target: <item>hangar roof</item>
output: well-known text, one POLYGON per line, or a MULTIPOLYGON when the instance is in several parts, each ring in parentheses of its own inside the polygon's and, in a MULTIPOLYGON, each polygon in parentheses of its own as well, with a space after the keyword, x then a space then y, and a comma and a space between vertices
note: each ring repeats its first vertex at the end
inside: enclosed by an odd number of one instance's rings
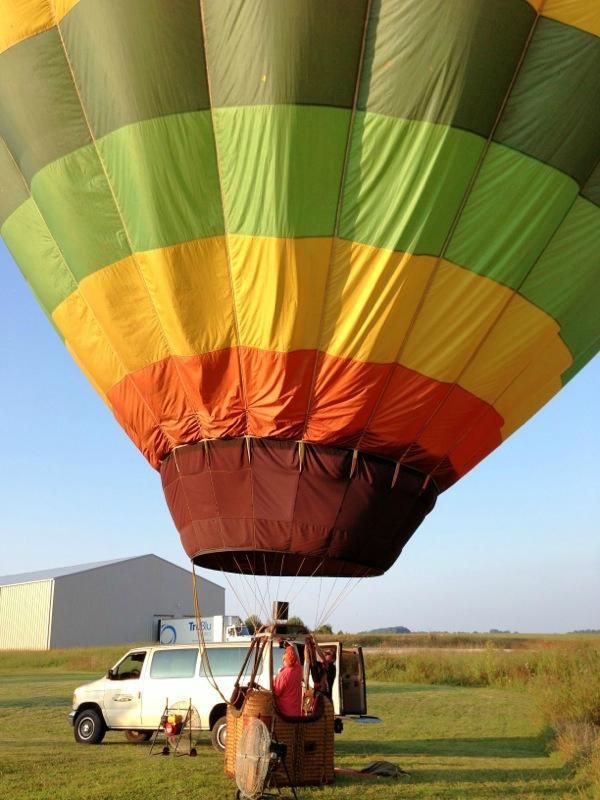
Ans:
MULTIPOLYGON (((112 565, 149 557, 156 558, 173 567, 176 567, 188 573, 188 571, 153 554, 144 554, 144 555, 98 562, 89 563, 63 567, 58 567, 50 569, 26 573, 15 574, 4 576, 0 576, 0 586, 12 584, 27 583, 36 581, 47 580, 88 571, 112 565)), ((203 582, 208 582, 220 588, 224 588, 211 581, 207 581, 203 576, 203 582)))

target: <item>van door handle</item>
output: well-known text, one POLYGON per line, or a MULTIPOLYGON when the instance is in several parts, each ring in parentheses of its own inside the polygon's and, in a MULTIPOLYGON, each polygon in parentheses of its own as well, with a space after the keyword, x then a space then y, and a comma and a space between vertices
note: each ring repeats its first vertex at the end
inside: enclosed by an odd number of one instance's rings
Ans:
POLYGON ((128 695, 115 695, 117 696, 113 696, 113 700, 117 702, 128 702, 132 700, 132 696, 128 695))

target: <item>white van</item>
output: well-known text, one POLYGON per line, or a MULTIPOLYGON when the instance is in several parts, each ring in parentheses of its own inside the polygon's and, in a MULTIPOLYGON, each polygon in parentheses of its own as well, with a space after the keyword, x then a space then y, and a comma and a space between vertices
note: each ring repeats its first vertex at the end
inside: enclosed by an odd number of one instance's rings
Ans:
MULTIPOLYGON (((230 698, 248 650, 247 642, 208 643, 202 654, 197 645, 143 646, 131 649, 110 669, 105 677, 77 688, 74 693, 72 710, 69 716, 77 743, 100 744, 107 730, 123 730, 128 740, 134 742, 148 740, 157 728, 166 706, 193 707, 193 727, 197 730, 210 730, 213 746, 221 752, 225 749, 226 703, 208 680, 206 658, 223 697, 230 698)), ((366 714, 366 697, 364 667, 361 648, 343 648, 339 642, 320 645, 336 650, 336 676, 332 691, 332 699, 336 716, 366 714)), ((270 660, 265 654, 256 680, 260 685, 269 686, 268 664, 270 660)), ((273 672, 277 672, 282 662, 284 646, 273 645, 273 672)), ((296 649, 303 662, 303 645, 299 642, 296 649)), ((336 731, 341 732, 341 720, 336 720, 336 731)))

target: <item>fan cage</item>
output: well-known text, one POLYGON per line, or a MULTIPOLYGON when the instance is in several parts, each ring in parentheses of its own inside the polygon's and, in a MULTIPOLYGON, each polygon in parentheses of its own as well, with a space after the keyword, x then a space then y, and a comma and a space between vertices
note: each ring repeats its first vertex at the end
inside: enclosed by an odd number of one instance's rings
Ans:
POLYGON ((235 776, 237 785, 243 799, 251 800, 261 795, 263 791, 269 766, 271 738, 268 728, 261 720, 255 718, 249 721, 242 733, 237 750, 235 776))

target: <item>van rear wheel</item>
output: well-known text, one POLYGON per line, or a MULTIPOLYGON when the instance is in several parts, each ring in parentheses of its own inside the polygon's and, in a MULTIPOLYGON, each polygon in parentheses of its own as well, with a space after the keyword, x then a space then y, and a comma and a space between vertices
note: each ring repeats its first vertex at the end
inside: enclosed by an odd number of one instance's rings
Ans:
POLYGON ((227 730, 227 720, 225 715, 216 721, 211 731, 211 739, 213 747, 218 753, 224 753, 225 749, 227 730))
POLYGON ((134 743, 140 743, 149 741, 152 736, 152 731, 134 730, 125 730, 125 737, 129 742, 134 743))

